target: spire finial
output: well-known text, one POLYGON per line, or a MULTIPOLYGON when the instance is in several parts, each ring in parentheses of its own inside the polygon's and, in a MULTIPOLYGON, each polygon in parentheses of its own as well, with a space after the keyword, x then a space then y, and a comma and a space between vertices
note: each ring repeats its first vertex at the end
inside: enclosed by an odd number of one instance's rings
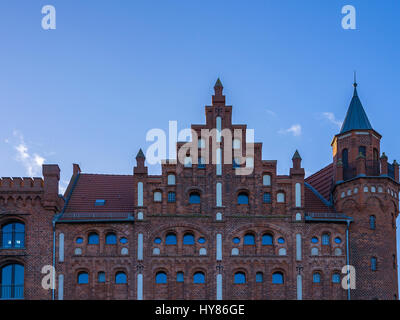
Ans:
POLYGON ((356 74, 356 70, 354 70, 354 83, 353 84, 354 88, 356 88, 358 84, 357 85, 356 74))

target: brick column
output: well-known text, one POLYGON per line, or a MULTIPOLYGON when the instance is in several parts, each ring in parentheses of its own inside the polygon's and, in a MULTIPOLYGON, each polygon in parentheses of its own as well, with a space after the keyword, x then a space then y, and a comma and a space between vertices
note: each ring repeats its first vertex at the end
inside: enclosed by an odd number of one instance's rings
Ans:
POLYGON ((380 159, 381 165, 381 175, 388 175, 388 167, 387 162, 388 158, 385 153, 383 153, 380 159))
POLYGON ((366 174, 366 160, 363 154, 361 153, 360 153, 357 158, 357 175, 360 176, 365 176, 366 174))

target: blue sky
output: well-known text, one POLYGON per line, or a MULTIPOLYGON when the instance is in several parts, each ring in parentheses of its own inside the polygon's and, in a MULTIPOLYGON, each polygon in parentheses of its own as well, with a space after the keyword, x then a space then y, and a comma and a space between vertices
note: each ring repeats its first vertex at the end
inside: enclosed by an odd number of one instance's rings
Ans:
MULTIPOLYGON (((217 78, 221 78, 228 104, 233 105, 233 120, 255 129, 256 140, 263 142, 263 158, 278 160, 278 170, 282 175, 288 173, 295 148, 300 150, 307 173, 315 172, 331 162, 331 139, 339 130, 338 122, 343 120, 352 95, 353 70, 357 70, 359 96, 374 128, 383 135, 382 147, 391 161, 400 159, 398 144, 398 126, 400 93, 398 77, 400 69, 399 54, 400 2, 395 0, 341 1, 304 0, 258 1, 190 1, 174 0, 152 1, 2 0, 0 4, 0 101, 1 115, 0 138, 0 176, 14 176, 41 175, 38 163, 58 163, 62 171, 61 186, 65 187, 71 175, 73 162, 79 163, 84 172, 130 174, 135 163, 134 159, 139 147, 146 148, 146 132, 154 128, 168 129, 168 120, 177 120, 180 129, 204 122, 204 106, 211 103, 212 88, 217 78), (48 3, 56 8, 57 29, 44 31, 41 27, 41 8, 48 3), (357 30, 345 30, 341 27, 342 7, 349 4, 356 8, 357 30), (286 131, 294 126, 301 129, 286 131)), ((152 167, 149 172, 160 173, 160 167, 152 167)))

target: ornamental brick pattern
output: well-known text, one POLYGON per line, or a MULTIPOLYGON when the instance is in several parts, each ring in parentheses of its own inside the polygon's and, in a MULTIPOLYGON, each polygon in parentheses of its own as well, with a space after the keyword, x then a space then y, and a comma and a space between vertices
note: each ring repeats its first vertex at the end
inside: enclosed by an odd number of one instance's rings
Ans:
MULTIPOLYGON (((78 165, 74 165, 71 181, 63 197, 58 195, 59 168, 55 165, 43 165, 43 178, 0 178, 0 223, 2 227, 17 220, 25 225, 25 244, 23 248, 6 248, 3 242, 0 251, 0 268, 13 264, 24 265, 24 281, 23 298, 28 299, 199 299, 348 299, 348 290, 341 288, 342 268, 349 262, 356 269, 356 289, 350 291, 350 299, 397 299, 396 218, 398 214, 399 170, 397 163, 390 164, 384 154, 380 158, 380 136, 369 124, 364 126, 357 119, 357 113, 363 111, 358 95, 353 98, 344 128, 332 141, 333 162, 306 179, 298 151, 293 157, 293 165, 288 175, 277 175, 277 161, 262 159, 262 143, 254 143, 253 170, 248 175, 238 175, 231 161, 222 161, 221 166, 209 163, 203 167, 195 164, 203 148, 211 150, 214 142, 223 151, 240 146, 243 157, 250 145, 246 138, 246 125, 232 124, 232 107, 225 104, 222 83, 217 80, 211 106, 205 106, 206 124, 191 126, 201 136, 202 129, 242 130, 239 136, 231 137, 223 135, 220 143, 209 139, 195 147, 197 153, 183 151, 192 158, 192 165, 167 161, 163 162, 161 175, 148 175, 143 152, 138 153, 132 175, 84 174, 78 165), (42 269, 45 265, 55 265, 55 290, 42 288, 42 269), (245 275, 245 283, 234 283, 237 272, 245 275), (191 203, 189 199, 194 192, 200 197, 199 203, 191 203), (157 284, 156 277, 161 272, 167 280, 157 284), (173 234, 177 243, 168 244, 166 239, 173 234), (376 258, 376 270, 372 270, 371 258, 376 258), (283 276, 283 283, 276 283, 276 275, 283 276), (97 235, 98 241, 88 239, 93 234, 97 235), (178 278, 177 273, 183 273, 183 278, 178 278), (105 201, 96 205, 96 199, 105 201), (372 229, 371 216, 375 219, 372 229), (189 240, 182 240, 190 233, 189 240)), ((185 143, 177 142, 177 154, 185 147, 185 143)), ((3 233, 2 242, 9 238, 3 233)), ((2 290, 3 298, 10 298, 2 290)), ((1 285, 6 281, 3 274, 1 285)))

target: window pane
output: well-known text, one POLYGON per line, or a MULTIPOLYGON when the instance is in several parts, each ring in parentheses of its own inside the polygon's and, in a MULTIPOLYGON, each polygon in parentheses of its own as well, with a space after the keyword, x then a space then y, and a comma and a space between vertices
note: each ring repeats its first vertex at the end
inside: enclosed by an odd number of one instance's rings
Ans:
POLYGON ((260 272, 256 274, 256 282, 259 283, 263 282, 263 273, 260 272))
POLYGON ((157 202, 161 202, 162 200, 162 193, 160 192, 154 192, 154 201, 157 202))
POLYGON ((246 234, 244 237, 244 244, 247 245, 255 245, 255 239, 254 235, 250 234, 246 234))
POLYGON ((97 233, 92 233, 89 235, 88 242, 90 244, 99 244, 99 237, 97 233))
POLYGON ((167 234, 166 239, 166 245, 176 245, 177 243, 176 235, 171 233, 172 234, 167 234))
POLYGON ((240 193, 238 196, 238 204, 247 204, 249 203, 249 199, 247 194, 245 193, 240 193))
POLYGON ((277 196, 277 202, 280 203, 284 203, 285 201, 285 194, 283 193, 278 193, 277 196))
POLYGON ((204 284, 205 282, 205 278, 204 273, 200 272, 198 272, 194 274, 193 279, 193 283, 198 284, 204 284))
POLYGON ((335 283, 340 283, 340 274, 336 273, 334 274, 333 274, 332 278, 332 282, 335 283))
POLYGON ((246 277, 244 273, 242 272, 237 272, 236 274, 235 272, 234 279, 234 283, 237 284, 245 284, 246 282, 246 277))
POLYGON ((183 244, 186 245, 193 245, 195 244, 195 240, 193 235, 191 234, 185 234, 183 240, 183 244))
POLYGON ((116 273, 115 279, 115 283, 118 284, 126 284, 127 282, 127 278, 125 273, 123 272, 120 272, 116 273))
POLYGON ((169 175, 168 176, 168 185, 175 185, 175 175, 171 174, 169 175))
POLYGON ((114 233, 110 233, 106 235, 106 244, 112 245, 110 244, 116 244, 117 242, 117 238, 115 234, 114 233))
POLYGON ((273 239, 272 235, 268 234, 264 234, 262 237, 262 245, 272 245, 273 243, 273 239))
POLYGON ((88 273, 84 272, 82 272, 78 274, 78 284, 88 284, 89 280, 89 278, 88 273))
POLYGON ((283 284, 284 282, 284 278, 282 273, 278 272, 277 272, 272 275, 272 283, 275 284, 283 284))
POLYGON ((320 274, 318 273, 314 273, 313 276, 313 282, 316 283, 320 283, 320 274))
POLYGON ((269 193, 264 193, 263 196, 263 202, 266 203, 270 203, 272 202, 271 198, 271 194, 269 193))
POLYGON ((200 194, 196 193, 191 193, 190 196, 189 200, 190 204, 200 204, 200 194))
POLYGON ((173 203, 176 202, 176 196, 175 192, 169 192, 168 195, 168 201, 169 203, 173 203))
POLYGON ((103 272, 99 272, 98 275, 98 282, 100 283, 104 283, 105 281, 105 273, 103 272))
POLYGON ((166 284, 167 282, 167 276, 164 272, 160 272, 156 274, 156 283, 159 284, 166 284))
POLYGON ((271 176, 269 175, 264 175, 263 178, 263 185, 266 186, 270 186, 271 184, 271 176))
POLYGON ((184 282, 184 273, 182 272, 178 272, 177 275, 177 282, 184 282))
POLYGON ((329 245, 330 243, 330 236, 327 234, 323 234, 322 239, 322 244, 325 245, 329 245))

